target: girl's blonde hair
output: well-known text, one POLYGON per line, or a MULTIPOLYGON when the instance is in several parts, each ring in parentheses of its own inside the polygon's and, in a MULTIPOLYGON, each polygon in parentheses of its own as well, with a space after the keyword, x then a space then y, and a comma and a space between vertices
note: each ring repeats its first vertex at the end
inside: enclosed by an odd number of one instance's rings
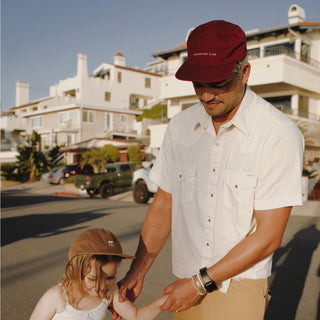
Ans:
POLYGON ((108 263, 113 262, 119 263, 122 259, 118 256, 106 255, 79 255, 72 258, 68 263, 65 269, 64 275, 59 281, 59 282, 65 290, 65 300, 69 302, 72 306, 77 306, 81 299, 86 293, 83 287, 83 280, 86 275, 91 272, 91 261, 95 261, 96 285, 96 290, 100 298, 109 298, 109 291, 108 289, 101 293, 100 294, 100 289, 102 281, 105 281, 105 276, 102 271, 102 266, 108 263))

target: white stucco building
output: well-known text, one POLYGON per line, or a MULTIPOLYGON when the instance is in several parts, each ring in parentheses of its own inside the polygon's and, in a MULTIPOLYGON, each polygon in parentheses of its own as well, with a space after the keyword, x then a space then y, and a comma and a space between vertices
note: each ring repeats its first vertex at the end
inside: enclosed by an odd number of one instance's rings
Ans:
POLYGON ((136 115, 141 114, 138 109, 156 102, 160 92, 159 80, 161 75, 147 71, 125 66, 125 56, 118 51, 114 56, 114 63, 105 62, 98 66, 89 77, 87 69, 87 56, 82 53, 78 53, 77 72, 75 77, 62 80, 50 87, 50 96, 39 100, 29 101, 29 83, 18 81, 16 85, 16 106, 9 109, 7 113, 2 116, 2 122, 1 126, 3 133, 11 147, 7 146, 6 151, 14 150, 16 146, 12 141, 12 134, 18 130, 27 136, 35 129, 41 136, 41 143, 42 149, 49 149, 56 145, 70 145, 96 137, 101 137, 129 139, 145 136, 141 123, 136 122, 136 115))
MULTIPOLYGON (((249 80, 249 85, 253 91, 266 99, 296 120, 308 135, 306 150, 306 158, 311 159, 320 156, 320 22, 306 22, 304 9, 296 5, 292 5, 288 12, 289 24, 264 30, 255 30, 246 32, 247 38, 248 56, 251 67, 251 74, 249 80)), ((160 97, 166 101, 168 106, 168 118, 172 117, 179 112, 198 102, 191 82, 180 81, 175 78, 175 73, 187 56, 186 42, 172 49, 154 53, 155 61, 150 63, 149 71, 158 72, 164 76, 160 80, 160 97)), ((151 136, 150 147, 155 154, 160 147, 166 126, 162 125, 150 126, 151 136)))

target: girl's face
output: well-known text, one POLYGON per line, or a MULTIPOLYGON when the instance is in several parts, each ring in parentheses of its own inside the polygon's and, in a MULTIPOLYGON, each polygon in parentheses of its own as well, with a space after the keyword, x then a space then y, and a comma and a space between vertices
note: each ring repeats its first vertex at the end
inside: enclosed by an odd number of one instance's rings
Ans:
POLYGON ((110 262, 102 266, 101 270, 103 273, 104 280, 103 282, 99 284, 100 290, 99 294, 96 289, 96 285, 97 279, 96 280, 95 262, 93 259, 90 264, 90 269, 89 273, 87 273, 83 279, 83 286, 85 291, 89 294, 93 296, 97 296, 106 290, 112 287, 116 282, 116 276, 118 264, 117 262, 110 262))

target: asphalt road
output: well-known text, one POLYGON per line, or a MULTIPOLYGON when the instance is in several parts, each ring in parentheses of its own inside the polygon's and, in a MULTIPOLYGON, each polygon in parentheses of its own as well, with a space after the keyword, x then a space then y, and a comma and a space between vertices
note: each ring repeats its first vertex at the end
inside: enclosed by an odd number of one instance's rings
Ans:
MULTIPOLYGON (((1 275, 2 279, 1 296, 1 316, 3 320, 20 320, 28 318, 41 295, 58 280, 62 274, 67 258, 68 249, 73 239, 78 232, 86 228, 97 227, 107 227, 119 237, 125 252, 134 254, 138 241, 139 233, 149 205, 138 205, 128 198, 129 193, 117 196, 117 200, 82 197, 63 197, 31 192, 29 188, 12 188, 2 191, 1 244, 1 275)), ((272 299, 268 308, 265 320, 311 320, 320 319, 320 298, 319 294, 320 282, 320 252, 319 248, 320 236, 320 217, 304 215, 291 215, 281 248, 275 253, 273 273, 270 281, 272 293, 272 299)), ((161 290, 174 279, 171 273, 171 257, 170 238, 166 244, 147 276, 142 294, 137 301, 138 305, 146 304, 161 294, 161 290)), ((129 266, 129 261, 123 261, 120 267, 119 278, 123 276, 129 266)), ((170 314, 162 313, 158 319, 172 319, 170 314)))

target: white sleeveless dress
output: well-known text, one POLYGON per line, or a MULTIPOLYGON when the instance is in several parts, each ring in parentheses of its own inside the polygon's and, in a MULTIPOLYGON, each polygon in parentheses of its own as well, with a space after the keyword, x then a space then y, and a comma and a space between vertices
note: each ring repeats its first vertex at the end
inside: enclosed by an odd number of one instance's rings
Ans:
POLYGON ((76 309, 68 303, 66 309, 62 312, 54 315, 53 320, 104 320, 107 312, 109 303, 105 298, 98 306, 90 310, 80 310, 76 309))

